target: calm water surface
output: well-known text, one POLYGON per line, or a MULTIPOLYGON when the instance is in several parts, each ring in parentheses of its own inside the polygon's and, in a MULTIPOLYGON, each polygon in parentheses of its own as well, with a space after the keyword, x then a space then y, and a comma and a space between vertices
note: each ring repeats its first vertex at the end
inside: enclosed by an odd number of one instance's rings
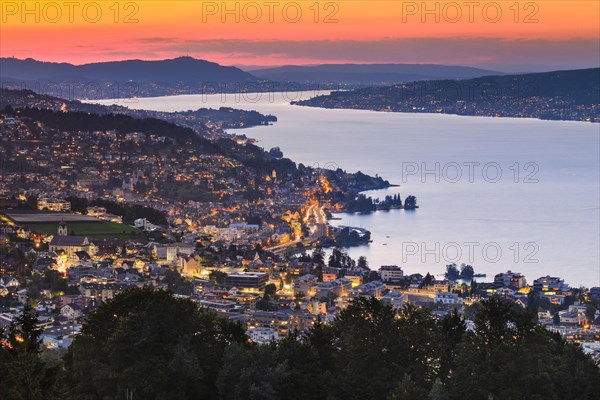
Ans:
POLYGON ((599 183, 600 124, 425 114, 384 113, 354 110, 332 110, 291 106, 289 100, 299 96, 292 94, 287 96, 262 94, 245 96, 195 95, 137 99, 128 107, 152 110, 171 111, 226 106, 276 115, 279 121, 273 125, 230 131, 256 138, 261 146, 267 148, 279 146, 287 157, 307 165, 333 167, 379 175, 400 186, 367 194, 380 198, 397 193, 417 196, 420 208, 413 212, 398 210, 361 215, 340 214, 334 224, 364 227, 372 232, 373 244, 348 249, 352 257, 366 256, 372 269, 388 263, 401 265, 407 273, 442 273, 449 262, 473 264, 477 273, 488 273, 488 281, 496 273, 510 269, 524 273, 530 282, 546 274, 562 276, 572 286, 600 286, 600 188, 599 183))

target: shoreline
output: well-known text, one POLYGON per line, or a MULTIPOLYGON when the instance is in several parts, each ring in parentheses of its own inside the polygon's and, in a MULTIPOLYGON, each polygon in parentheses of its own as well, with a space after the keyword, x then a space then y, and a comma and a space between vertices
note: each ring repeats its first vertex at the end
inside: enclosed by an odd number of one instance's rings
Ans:
MULTIPOLYGON (((365 112, 378 113, 382 113, 405 114, 410 115, 421 114, 429 116, 445 116, 512 120, 517 120, 521 121, 526 120, 538 122, 554 122, 571 123, 594 124, 600 124, 600 121, 593 121, 566 119, 547 119, 529 116, 520 117, 516 116, 479 115, 471 114, 459 114, 447 112, 436 112, 402 111, 380 110, 365 108, 356 108, 328 107, 304 104, 300 104, 300 101, 307 101, 322 94, 317 94, 306 99, 298 101, 291 101, 287 104, 294 106, 330 110, 341 110, 365 112)), ((173 98, 188 96, 221 96, 221 94, 213 94, 196 93, 194 94, 178 94, 159 96, 154 96, 112 99, 111 98, 97 99, 72 99, 85 104, 118 105, 134 110, 153 111, 151 110, 134 108, 127 105, 118 104, 122 102, 132 104, 141 99, 150 99, 173 98), (109 104, 99 103, 101 102, 112 102, 109 104)), ((244 92, 243 95, 262 94, 270 93, 275 94, 281 94, 287 92, 275 91, 273 92, 244 92)), ((261 125, 247 126, 233 129, 244 129, 256 127, 261 125)), ((324 90, 321 92, 334 92, 331 90, 324 90)), ((185 111, 169 111, 175 113, 185 111)), ((224 93, 227 94, 237 94, 235 93, 224 93)), ((310 89, 305 92, 310 92, 310 89)), ((299 92, 304 93, 304 91, 299 92)))
MULTIPOLYGON (((469 115, 461 115, 445 113, 420 113, 394 112, 394 114, 404 114, 406 115, 400 118, 405 118, 410 121, 419 121, 422 119, 427 120, 430 118, 434 125, 439 125, 444 123, 444 121, 455 124, 462 124, 460 123, 471 124, 477 121, 477 124, 491 124, 499 129, 506 127, 517 129, 522 129, 524 133, 528 133, 527 137, 530 137, 534 139, 545 137, 546 133, 538 132, 542 128, 546 127, 550 128, 554 127, 553 130, 566 129, 574 129, 574 132, 581 136, 583 134, 590 139, 589 131, 586 129, 596 129, 590 127, 598 125, 582 124, 574 124, 586 121, 561 120, 563 121, 551 120, 545 120, 534 118, 497 117, 480 116, 468 116, 472 117, 468 119, 459 119, 469 115), (532 128, 534 136, 530 136, 527 131, 528 127, 532 128), (549 122, 569 122, 569 124, 551 123, 549 122), (422 115, 413 115, 415 114, 424 114, 422 115), (413 114, 412 116, 407 114, 413 114)), ((285 136, 274 135, 270 135, 264 138, 260 132, 255 136, 253 131, 247 130, 242 131, 242 129, 246 129, 246 127, 242 128, 236 129, 228 129, 228 133, 235 132, 239 134, 244 134, 258 141, 261 145, 270 141, 278 141, 272 145, 274 146, 285 142, 285 136)), ((345 115, 357 115, 351 120, 362 118, 361 115, 366 117, 367 119, 369 115, 373 115, 371 118, 376 118, 373 114, 365 114, 368 112, 372 113, 376 112, 381 113, 378 111, 373 111, 361 109, 350 109, 353 111, 357 111, 359 113, 343 114, 345 113, 340 114, 343 120, 345 115)), ((328 219, 329 223, 337 223, 333 221, 339 221, 338 218, 344 218, 343 214, 332 218, 328 219)), ((311 107, 305 109, 308 110, 322 108, 322 111, 326 112, 335 109, 320 107, 311 107)), ((272 125, 275 133, 280 133, 282 127, 278 127, 279 123, 272 125)), ((383 249, 379 251, 372 250, 371 254, 387 253, 389 250, 383 249)), ((378 190, 379 192, 373 192, 373 195, 378 196, 382 189, 395 187, 391 185, 389 187, 374 189, 372 190, 378 190)), ((557 274, 566 273, 559 266, 556 266, 555 273, 557 274)), ((354 164, 348 163, 342 167, 349 167, 346 169, 355 169, 357 168, 352 168, 354 164)), ((516 236, 517 239, 524 242, 530 238, 527 237, 520 237, 516 236)), ((381 231, 381 227, 377 225, 377 229, 374 229, 374 233, 381 231)), ((195 96, 185 95, 180 96, 187 96, 188 99, 193 100, 195 96)), ((570 282, 579 282, 581 281, 573 277, 570 282)), ((385 118, 386 115, 377 114, 377 117, 385 118)), ((548 240, 552 243, 554 242, 550 234, 548 240)), ((375 248, 377 244, 372 244, 370 248, 375 248)), ((301 157, 300 159, 293 159, 296 161, 303 161, 301 157)), ((382 256, 377 256, 378 260, 380 258, 387 258, 382 256)), ((586 260, 591 259, 593 262, 593 258, 586 257, 586 260)), ((555 135, 550 135, 551 139, 555 137, 555 135)), ((597 143, 597 140, 593 140, 592 143, 597 143)), ((593 132, 595 137, 598 132, 593 132)), ((377 168, 378 172, 383 169, 377 168)), ((375 171, 371 171, 374 176, 375 171)), ((376 213, 371 213, 371 215, 376 215, 376 213)), ((243 107, 243 105, 238 105, 239 107, 243 107)), ((437 204, 433 205, 437 208, 437 204)), ((386 214, 378 214, 382 216, 386 214)), ((332 118, 335 118, 335 113, 332 118)), ((266 132, 266 127, 265 130, 261 132, 266 132)), ((278 114, 273 112, 276 116, 278 114)), ((398 179, 396 176, 396 182, 398 179)), ((361 191, 362 194, 365 191, 361 191)), ((476 234, 479 231, 475 231, 476 234)), ((292 154, 289 155, 291 158, 292 154)), ((396 121, 395 119, 391 121, 396 121)), ((293 155, 297 157, 296 154, 293 155)), ((419 195, 419 193, 414 194, 419 195)))
POLYGON ((327 107, 323 106, 302 104, 298 102, 290 102, 290 105, 301 107, 313 108, 331 110, 348 110, 378 113, 407 114, 410 115, 421 114, 431 116, 433 115, 478 118, 499 119, 529 120, 531 121, 560 122, 595 124, 600 124, 600 120, 596 121, 569 119, 548 119, 530 116, 525 116, 521 117, 517 116, 491 115, 461 114, 446 112, 432 112, 410 111, 402 110, 404 111, 383 110, 364 108, 327 107))

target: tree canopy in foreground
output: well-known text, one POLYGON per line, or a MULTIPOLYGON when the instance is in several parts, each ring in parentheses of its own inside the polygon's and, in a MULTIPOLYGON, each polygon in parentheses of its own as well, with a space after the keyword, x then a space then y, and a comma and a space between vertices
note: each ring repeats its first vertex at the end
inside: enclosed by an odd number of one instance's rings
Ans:
POLYGON ((0 399, 124 399, 131 395, 135 399, 228 399, 385 399, 510 400, 595 399, 600 390, 600 368, 579 349, 534 322, 533 315, 513 304, 497 299, 480 303, 470 330, 459 314, 452 313, 441 319, 434 318, 427 309, 408 305, 398 311, 374 299, 360 299, 351 303, 332 324, 317 323, 306 335, 291 335, 276 344, 258 345, 250 343, 239 324, 220 318, 190 301, 175 298, 166 292, 143 288, 127 291, 101 306, 90 316, 64 358, 53 363, 40 353, 39 332, 33 323, 36 314, 29 308, 5 333, 0 352, 0 399))

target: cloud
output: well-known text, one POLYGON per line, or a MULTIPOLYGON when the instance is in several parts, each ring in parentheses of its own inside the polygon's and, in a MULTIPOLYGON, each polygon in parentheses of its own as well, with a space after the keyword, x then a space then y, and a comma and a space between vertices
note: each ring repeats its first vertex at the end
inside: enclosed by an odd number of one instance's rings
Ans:
POLYGON ((245 60, 252 61, 268 60, 274 62, 285 63, 289 60, 305 60, 312 63, 359 62, 370 63, 434 63, 464 65, 503 65, 507 66, 522 65, 553 65, 573 68, 597 66, 600 58, 600 50, 596 39, 549 40, 545 39, 518 39, 510 40, 499 38, 390 38, 378 40, 269 41, 231 40, 195 40, 172 38, 138 38, 138 44, 157 54, 184 54, 189 51, 190 55, 199 56, 209 54, 221 59, 226 59, 233 63, 245 60))

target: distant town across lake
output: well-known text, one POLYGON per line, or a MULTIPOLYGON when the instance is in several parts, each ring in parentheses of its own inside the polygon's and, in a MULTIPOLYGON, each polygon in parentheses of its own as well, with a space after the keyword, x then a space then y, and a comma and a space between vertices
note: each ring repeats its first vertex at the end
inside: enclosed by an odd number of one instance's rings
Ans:
MULTIPOLYGON (((378 269, 382 265, 401 265, 407 273, 428 272, 443 273, 447 264, 464 262, 473 265, 476 271, 492 277, 500 270, 518 270, 532 280, 545 275, 560 276, 573 286, 583 285, 589 287, 600 284, 599 213, 599 156, 600 134, 597 125, 589 123, 427 114, 384 113, 359 110, 324 109, 294 106, 289 102, 316 95, 312 93, 239 95, 192 95, 137 99, 121 104, 134 108, 163 111, 183 111, 207 107, 218 108, 223 106, 255 111, 276 116, 274 125, 230 130, 256 139, 263 148, 280 147, 286 157, 306 165, 357 171, 380 176, 398 186, 365 194, 382 200, 388 195, 417 196, 419 210, 393 210, 362 214, 336 214, 332 225, 361 227, 371 231, 372 243, 347 250, 352 257, 366 256, 372 269, 378 269)), ((101 104, 113 104, 115 100, 102 100, 101 104)))

